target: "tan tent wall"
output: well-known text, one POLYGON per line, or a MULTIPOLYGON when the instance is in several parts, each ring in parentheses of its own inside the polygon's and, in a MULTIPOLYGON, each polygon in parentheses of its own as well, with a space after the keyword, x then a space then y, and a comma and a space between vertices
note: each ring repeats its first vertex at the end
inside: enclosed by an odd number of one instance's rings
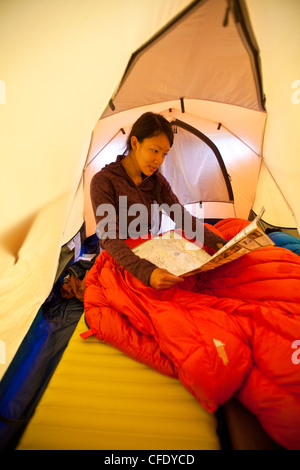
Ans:
POLYGON ((300 116, 300 63, 299 59, 300 43, 299 29, 300 25, 300 2, 296 0, 250 0, 246 3, 256 38, 259 45, 261 58, 264 90, 267 99, 266 104, 268 115, 264 144, 263 155, 265 163, 258 186, 257 197, 253 207, 257 213, 263 204, 266 210, 264 217, 267 222, 275 226, 292 227, 297 226, 300 231, 300 134, 299 130, 300 116))
POLYGON ((63 0, 2 0, 0 4, 0 79, 5 85, 5 104, 0 105, 1 202, 0 289, 1 316, 0 321, 0 339, 5 345, 5 364, 0 363, 0 374, 1 378, 33 320, 38 309, 50 292, 56 271, 60 247, 76 233, 83 221, 83 194, 80 190, 73 206, 73 200, 80 182, 93 128, 109 97, 115 89, 132 52, 189 3, 189 0, 110 0, 63 0))

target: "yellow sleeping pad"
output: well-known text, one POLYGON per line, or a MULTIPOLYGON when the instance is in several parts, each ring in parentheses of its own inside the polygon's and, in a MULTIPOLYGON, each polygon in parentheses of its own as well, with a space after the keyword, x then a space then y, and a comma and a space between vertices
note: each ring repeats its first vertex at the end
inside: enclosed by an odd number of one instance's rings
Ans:
POLYGON ((38 406, 18 445, 18 449, 45 450, 155 450, 178 449, 183 450, 220 449, 220 442, 216 432, 217 422, 215 415, 208 413, 182 385, 179 380, 167 377, 128 357, 116 349, 100 342, 94 336, 84 340, 79 335, 88 329, 82 316, 65 352, 38 406))

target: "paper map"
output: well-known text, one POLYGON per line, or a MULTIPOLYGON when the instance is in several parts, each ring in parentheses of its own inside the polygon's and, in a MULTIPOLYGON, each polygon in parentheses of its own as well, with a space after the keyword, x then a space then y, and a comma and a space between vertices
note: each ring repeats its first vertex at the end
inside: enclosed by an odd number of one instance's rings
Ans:
POLYGON ((186 276, 191 275, 197 272, 214 269, 221 265, 232 261, 256 249, 270 245, 275 245, 272 241, 263 231, 258 228, 257 223, 265 210, 263 208, 259 215, 244 229, 240 232, 215 254, 211 256, 193 243, 183 238, 181 234, 174 231, 170 231, 161 236, 155 237, 141 244, 133 249, 134 253, 142 258, 146 258, 157 266, 166 269, 171 273, 177 276, 186 276))
POLYGON ((166 269, 174 275, 179 276, 196 269, 211 259, 211 256, 207 253, 175 232, 168 232, 161 237, 155 237, 133 249, 134 253, 142 258, 146 258, 157 266, 166 269))

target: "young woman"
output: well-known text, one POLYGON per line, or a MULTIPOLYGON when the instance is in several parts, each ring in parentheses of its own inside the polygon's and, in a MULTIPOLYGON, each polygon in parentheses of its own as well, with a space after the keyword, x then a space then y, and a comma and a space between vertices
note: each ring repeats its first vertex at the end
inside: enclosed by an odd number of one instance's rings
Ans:
MULTIPOLYGON (((161 115, 149 112, 142 115, 134 124, 128 137, 125 155, 118 156, 116 161, 106 166, 94 176, 91 182, 91 198, 97 225, 97 232, 100 239, 100 246, 108 251, 114 259, 144 283, 158 290, 168 288, 183 280, 164 269, 159 268, 149 261, 136 256, 124 241, 131 236, 128 229, 136 217, 136 211, 130 209, 139 204, 147 211, 148 217, 147 226, 143 231, 150 234, 154 224, 151 218, 153 204, 167 204, 168 208, 176 204, 182 212, 181 223, 174 219, 177 228, 185 229, 183 221, 188 221, 194 235, 200 221, 189 214, 181 204, 167 181, 157 170, 163 162, 173 144, 173 132, 171 124, 161 115)), ((202 232, 204 236, 203 243, 216 250, 225 244, 226 240, 216 235, 201 223, 202 232)))

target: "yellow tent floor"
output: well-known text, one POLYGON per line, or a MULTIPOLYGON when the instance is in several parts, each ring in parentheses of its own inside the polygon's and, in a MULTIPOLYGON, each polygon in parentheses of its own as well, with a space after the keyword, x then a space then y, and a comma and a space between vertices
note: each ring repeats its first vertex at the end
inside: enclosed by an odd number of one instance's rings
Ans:
POLYGON ((181 384, 178 380, 167 377, 131 359, 116 349, 100 342, 94 336, 84 340, 79 335, 88 329, 82 316, 65 352, 37 408, 18 445, 17 450, 150 450, 216 450, 221 448, 217 431, 217 421, 216 416, 207 412, 181 384))

